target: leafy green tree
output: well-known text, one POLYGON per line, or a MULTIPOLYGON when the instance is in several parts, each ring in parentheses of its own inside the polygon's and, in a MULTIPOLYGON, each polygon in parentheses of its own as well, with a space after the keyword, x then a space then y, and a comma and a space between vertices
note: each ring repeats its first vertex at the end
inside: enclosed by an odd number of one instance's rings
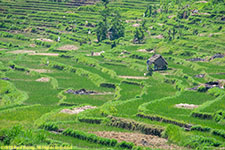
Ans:
POLYGON ((117 11, 116 14, 114 18, 112 19, 111 23, 112 25, 110 29, 109 30, 111 34, 110 36, 110 40, 114 40, 124 36, 125 30, 125 28, 123 22, 119 13, 117 11))
POLYGON ((146 22, 148 21, 144 20, 143 20, 141 24, 141 28, 142 27, 144 31, 147 31, 146 22))
POLYGON ((153 6, 149 5, 146 10, 144 14, 145 14, 145 17, 151 17, 152 15, 152 7, 153 6))
POLYGON ((171 29, 168 29, 167 34, 167 40, 171 41, 172 39, 172 34, 171 36, 172 32, 171 34, 171 29))
POLYGON ((103 22, 102 21, 98 23, 96 32, 97 36, 97 38, 98 42, 102 42, 100 41, 107 39, 107 28, 103 22))
POLYGON ((100 14, 102 17, 102 21, 99 22, 97 26, 96 33, 98 42, 102 42, 100 41, 107 39, 108 27, 108 17, 110 13, 110 10, 106 7, 109 2, 110 1, 102 1, 105 7, 105 9, 104 10, 100 12, 100 14))
POLYGON ((102 0, 102 2, 106 10, 108 3, 109 5, 110 0, 102 0))
POLYGON ((172 32, 173 41, 175 38, 175 36, 177 32, 175 28, 176 27, 173 27, 172 32))
MULTIPOLYGON (((102 11, 100 13, 102 17, 102 20, 98 23, 96 31, 96 35, 97 35, 98 42, 100 42, 104 40, 109 38, 110 40, 114 40, 124 36, 125 32, 125 30, 121 15, 116 11, 117 12, 112 13, 112 11, 106 7, 104 7, 106 8, 102 11), (110 22, 110 16, 113 16, 113 18, 110 22)), ((107 2, 109 2, 108 0, 107 2)))
POLYGON ((145 37, 143 28, 141 26, 137 28, 136 29, 134 33, 134 36, 133 43, 138 44, 140 44, 144 42, 144 39, 145 37))
POLYGON ((160 0, 160 5, 161 13, 164 13, 162 12, 168 13, 170 5, 170 4, 169 0, 160 0))

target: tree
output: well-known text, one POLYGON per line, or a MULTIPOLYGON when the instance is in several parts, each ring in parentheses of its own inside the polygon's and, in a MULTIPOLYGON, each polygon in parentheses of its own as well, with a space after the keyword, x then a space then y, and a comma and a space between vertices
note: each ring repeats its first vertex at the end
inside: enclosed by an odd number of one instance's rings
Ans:
POLYGON ((125 30, 125 28, 123 22, 119 13, 117 11, 116 14, 114 18, 112 19, 111 23, 112 25, 110 29, 109 28, 110 33, 111 31, 110 40, 114 40, 124 36, 125 30))
POLYGON ((169 0, 160 0, 160 5, 161 13, 166 12, 164 13, 168 13, 169 8, 170 4, 169 6, 169 0))
POLYGON ((134 34, 134 36, 133 43, 138 44, 140 44, 144 42, 144 37, 145 37, 143 28, 141 26, 138 28, 136 28, 136 30, 134 34))
POLYGON ((172 39, 171 34, 171 30, 169 29, 167 33, 168 33, 167 38, 170 42, 172 39))
POLYGON ((109 9, 107 9, 107 5, 109 2, 109 0, 102 0, 103 5, 104 3, 105 8, 104 10, 100 12, 100 13, 102 17, 102 21, 99 22, 97 26, 96 33, 98 42, 102 42, 100 41, 107 39, 108 27, 108 21, 107 17, 108 17, 110 13, 109 9))
POLYGON ((148 21, 144 20, 143 21, 141 25, 141 26, 145 32, 146 31, 147 31, 148 28, 146 26, 146 22, 148 21))
POLYGON ((149 5, 146 10, 144 14, 145 14, 145 17, 151 17, 152 13, 152 7, 153 6, 149 5))
POLYGON ((177 32, 175 28, 176 27, 173 27, 172 32, 173 41, 175 38, 175 36, 177 32))
POLYGON ((102 16, 102 20, 98 23, 96 31, 96 35, 97 35, 98 42, 100 42, 106 39, 114 40, 124 36, 125 30, 121 15, 116 11, 113 14, 111 10, 107 8, 107 4, 109 3, 109 0, 108 1, 104 1, 102 0, 102 1, 106 7, 105 8, 104 10, 100 12, 101 16, 102 16), (110 16, 113 16, 113 18, 110 22, 110 16))
POLYGON ((109 0, 102 0, 103 6, 104 4, 105 9, 107 9, 107 5, 109 4, 109 0))
POLYGON ((102 42, 100 41, 107 39, 107 28, 102 21, 98 23, 96 32, 97 36, 97 38, 98 42, 102 42))

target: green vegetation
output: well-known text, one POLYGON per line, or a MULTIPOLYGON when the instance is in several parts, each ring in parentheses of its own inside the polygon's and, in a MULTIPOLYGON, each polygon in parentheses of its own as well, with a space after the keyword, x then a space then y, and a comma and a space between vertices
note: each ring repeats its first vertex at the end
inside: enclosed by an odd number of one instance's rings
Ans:
POLYGON ((225 57, 224 51, 225 47, 225 18, 224 14, 225 4, 223 0, 198 1, 178 0, 174 1, 168 0, 152 1, 140 0, 120 0, 116 1, 104 0, 97 1, 87 0, 0 0, 0 123, 0 147, 9 145, 26 146, 71 146, 75 149, 134 149, 139 150, 162 149, 158 146, 154 146, 153 141, 134 141, 130 138, 122 141, 112 133, 117 132, 126 132, 130 134, 152 135, 159 140, 167 140, 166 146, 171 149, 175 148, 188 149, 223 149, 225 145, 225 57), (151 76, 148 76, 147 61, 154 54, 159 54, 168 62, 167 70, 151 70, 151 76))

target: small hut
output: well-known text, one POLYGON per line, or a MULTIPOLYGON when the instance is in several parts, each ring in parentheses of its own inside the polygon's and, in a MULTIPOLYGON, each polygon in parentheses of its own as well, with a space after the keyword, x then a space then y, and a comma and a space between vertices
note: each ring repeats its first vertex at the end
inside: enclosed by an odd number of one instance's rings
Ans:
POLYGON ((151 64, 154 64, 154 70, 165 70, 169 67, 167 67, 168 63, 167 62, 162 56, 158 54, 154 54, 151 58, 148 59, 147 63, 150 67, 151 64))

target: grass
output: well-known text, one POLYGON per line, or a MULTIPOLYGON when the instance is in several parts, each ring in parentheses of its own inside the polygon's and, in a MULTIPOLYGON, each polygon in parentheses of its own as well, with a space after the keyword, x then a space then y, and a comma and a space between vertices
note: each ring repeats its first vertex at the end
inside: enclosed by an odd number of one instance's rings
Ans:
POLYGON ((113 100, 114 96, 112 94, 108 95, 78 95, 66 94, 67 98, 65 101, 66 102, 68 102, 78 104, 87 104, 96 106, 100 106, 110 100, 113 100))
POLYGON ((133 99, 120 104, 117 106, 116 107, 118 111, 118 114, 121 115, 131 116, 136 114, 138 111, 138 107, 142 104, 147 102, 156 100, 162 98, 162 97, 171 96, 174 94, 175 94, 175 89, 171 86, 173 85, 166 84, 156 80, 152 79, 151 79, 147 81, 148 85, 147 92, 147 94, 142 96, 142 98, 133 99))
POLYGON ((223 126, 221 125, 215 124, 213 120, 206 120, 202 121, 201 119, 194 118, 190 116, 190 112, 191 114, 192 110, 188 109, 177 108, 176 109, 175 104, 179 104, 184 103, 189 104, 200 105, 207 101, 210 101, 216 98, 207 94, 196 92, 187 91, 185 92, 184 92, 179 96, 175 98, 172 98, 152 103, 146 106, 147 112, 145 113, 152 114, 163 116, 174 119, 179 120, 192 124, 199 124, 210 127, 223 129, 223 126))
POLYGON ((28 106, 22 107, 11 109, 12 110, 7 110, 0 112, 1 116, 0 114, 1 122, 0 129, 12 127, 14 125, 20 124, 26 127, 27 128, 32 128, 33 126, 34 121, 40 117, 44 114, 49 112, 53 109, 57 107, 55 106, 45 106, 35 105, 32 105, 28 106))
MULTIPOLYGON (((107 114, 131 119, 148 124, 155 124, 167 128, 169 123, 153 121, 135 116, 145 105, 146 114, 157 115, 197 125, 208 126, 214 129, 224 129, 223 125, 211 120, 203 120, 189 116, 193 110, 174 108, 175 104, 185 103, 199 105, 212 101, 216 98, 206 93, 187 91, 187 89, 209 81, 215 81, 225 78, 224 73, 225 60, 218 58, 212 61, 196 62, 186 61, 192 58, 209 58, 217 53, 224 53, 224 43, 225 37, 222 18, 223 14, 223 3, 214 4, 208 3, 198 3, 187 1, 181 1, 181 8, 188 5, 190 10, 198 9, 200 13, 210 13, 209 16, 200 15, 190 16, 186 19, 180 19, 176 16, 182 12, 177 3, 170 1, 168 14, 163 11, 149 17, 142 17, 148 5, 155 6, 158 11, 160 4, 159 0, 152 2, 144 0, 129 0, 111 1, 108 7, 119 11, 125 26, 125 37, 116 40, 116 47, 111 48, 111 41, 96 42, 96 26, 101 19, 100 11, 104 9, 103 4, 90 1, 70 1, 57 2, 42 0, 27 1, 23 0, 18 1, 0 0, 0 75, 9 78, 9 82, 14 86, 13 91, 8 90, 7 85, 0 80, 0 103, 11 94, 12 104, 0 106, 0 129, 11 127, 19 123, 27 128, 35 129, 34 123, 45 120, 55 122, 62 128, 71 128, 88 132, 101 131, 132 132, 123 129, 107 126, 103 124, 99 125, 79 122, 76 118, 80 116, 102 118, 107 114), (163 72, 156 72, 146 80, 126 79, 130 82, 141 83, 141 85, 125 83, 119 76, 143 76, 146 71, 146 60, 154 54, 139 52, 138 49, 152 49, 163 56, 168 63, 171 70, 163 72), (59 106, 58 102, 71 103, 79 105, 89 104, 97 107, 96 109, 85 111, 77 115, 70 115, 57 112, 62 109, 70 108, 70 106, 59 106), (146 20, 145 43, 141 44, 133 44, 135 28, 133 24, 142 24, 142 20, 146 20), (86 76, 63 70, 57 70, 52 67, 42 64, 45 61, 54 62, 81 69, 85 72, 86 76), (72 57, 71 58, 44 56, 32 56, 28 54, 17 54, 7 53, 16 50, 32 50, 38 53, 57 53, 72 57), (62 93, 66 88, 75 90, 84 89, 103 93, 108 92, 113 93, 108 95, 77 95, 62 93), (11 62, 27 69, 45 69, 51 71, 47 73, 41 73, 15 70, 8 67, 11 62), (66 44, 76 45, 79 49, 67 52, 53 51, 66 44), (15 97, 19 98, 17 90, 27 94, 28 98, 20 104, 15 103, 15 97), (102 82, 112 83, 116 85, 116 89, 98 86, 102 82), (168 37, 169 28, 172 34, 172 28, 176 28, 175 39, 170 41, 168 37), (40 82, 34 81, 42 77, 51 77, 51 82, 40 82), (101 56, 87 56, 93 52, 99 52, 104 51, 101 56), (36 42, 41 38, 54 40, 52 42, 36 42), (154 35, 164 35, 164 39, 154 39, 154 35), (206 78, 196 78, 195 75, 206 74, 206 78), (61 42, 56 42, 59 36, 61 42), (182 86, 182 92, 177 89, 182 86), (174 97, 178 92, 182 94, 174 97), (168 18, 174 14, 174 18, 168 18), (198 34, 192 34, 196 30, 198 34), (87 71, 91 76, 87 77, 87 71), (81 61, 76 61, 77 57, 81 61), (122 55, 125 51, 129 52, 122 55)), ((219 141, 225 142, 221 137, 197 131, 184 132, 179 129, 170 127, 169 141, 184 146, 186 137, 198 135, 205 137, 211 137, 219 141)), ((75 148, 106 149, 107 147, 73 138, 44 131, 47 137, 53 139, 72 144, 75 148)), ((200 111, 214 113, 219 110, 225 110, 224 98, 209 105, 200 111)), ((108 20, 112 19, 112 15, 108 20)))

